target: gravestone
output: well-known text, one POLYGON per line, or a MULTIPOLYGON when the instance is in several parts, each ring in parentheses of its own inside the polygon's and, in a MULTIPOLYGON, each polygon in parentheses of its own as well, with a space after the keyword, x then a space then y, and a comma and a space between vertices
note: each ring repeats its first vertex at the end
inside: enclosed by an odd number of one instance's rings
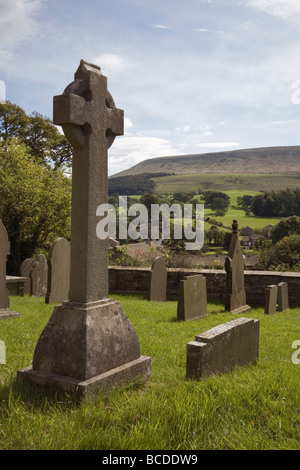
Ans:
POLYGON ((10 310, 10 305, 9 292, 6 285, 6 265, 7 257, 10 251, 10 245, 6 229, 3 224, 0 218, 0 319, 8 318, 18 316, 21 314, 10 310))
POLYGON ((265 314, 276 314, 277 304, 278 286, 276 285, 268 285, 265 291, 265 314))
POLYGON ((278 311, 280 311, 282 312, 289 309, 288 287, 288 286, 287 282, 282 282, 278 284, 278 311))
POLYGON ((247 313, 251 311, 250 306, 246 304, 246 295, 244 285, 244 273, 245 261, 238 235, 238 225, 236 220, 233 220, 232 229, 233 230, 229 250, 228 255, 225 259, 225 265, 227 286, 227 290, 225 300, 225 310, 235 314, 238 313, 247 313))
POLYGON ((45 297, 47 292, 47 285, 48 271, 47 260, 44 254, 39 254, 36 259, 33 265, 30 273, 31 283, 31 288, 30 295, 36 297, 45 297))
POLYGON ((59 303, 69 298, 70 278, 70 244, 65 238, 58 238, 53 244, 49 252, 47 261, 48 263, 48 275, 47 292, 45 300, 46 304, 59 303))
POLYGON ((20 270, 20 276, 26 278, 24 285, 23 295, 24 294, 25 295, 26 294, 31 295, 31 273, 34 263, 35 265, 36 260, 33 258, 27 258, 21 263, 20 270))
POLYGON ((223 373, 232 369, 237 366, 245 366, 254 363, 258 360, 259 352, 259 319, 239 318, 222 324, 196 336, 194 341, 187 344, 186 371, 187 378, 200 378, 219 373, 223 373))
POLYGON ((193 275, 188 277, 184 280, 180 280, 179 290, 177 310, 177 319, 181 321, 185 321, 196 320, 207 316, 207 303, 206 282, 206 278, 202 275, 193 275))
POLYGON ((108 177, 107 168, 108 150, 117 135, 123 135, 123 111, 116 108, 113 100, 107 89, 107 79, 97 66, 81 61, 75 75, 75 80, 67 87, 62 95, 54 97, 54 123, 62 126, 64 132, 73 147, 72 178, 71 247, 69 299, 56 306, 50 319, 42 333, 35 348, 32 366, 18 371, 18 376, 24 380, 30 380, 42 385, 65 390, 72 390, 82 394, 100 390, 105 394, 113 387, 146 379, 151 374, 151 358, 141 355, 139 342, 136 332, 119 303, 108 297, 108 240, 98 239, 96 232, 98 221, 96 214, 100 204, 107 204, 108 192, 108 177))
POLYGON ((151 271, 150 286, 149 301, 166 301, 167 279, 167 270, 165 260, 163 257, 157 257, 153 262, 151 271))

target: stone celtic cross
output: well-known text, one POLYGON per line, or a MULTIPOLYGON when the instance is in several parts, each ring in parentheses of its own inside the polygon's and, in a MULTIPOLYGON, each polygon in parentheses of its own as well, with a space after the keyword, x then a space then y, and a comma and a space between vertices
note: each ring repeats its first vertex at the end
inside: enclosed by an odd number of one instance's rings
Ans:
POLYGON ((107 89, 107 79, 101 72, 99 67, 88 63, 82 60, 78 69, 75 74, 75 81, 68 85, 63 94, 54 97, 54 123, 62 126, 64 132, 73 147, 72 180, 71 251, 71 268, 69 301, 74 302, 85 303, 96 301, 108 297, 108 261, 107 240, 99 240, 96 235, 96 210, 99 205, 107 202, 108 186, 108 149, 113 143, 115 136, 123 134, 124 112, 116 108, 113 100, 107 89))
POLYGON ((73 147, 72 178, 71 246, 70 259, 70 283, 69 298, 56 306, 37 343, 34 353, 32 365, 17 372, 20 378, 63 390, 74 390, 80 394, 92 392, 99 388, 105 393, 111 388, 130 382, 144 380, 151 374, 151 357, 141 356, 139 342, 136 332, 123 310, 121 304, 108 297, 108 242, 98 238, 96 230, 98 222, 96 214, 99 205, 107 203, 108 191, 108 176, 107 172, 108 150, 115 137, 123 133, 123 111, 116 108, 113 100, 107 89, 107 80, 99 68, 82 60, 73 81, 60 96, 54 96, 54 123, 61 125, 66 136, 73 147))

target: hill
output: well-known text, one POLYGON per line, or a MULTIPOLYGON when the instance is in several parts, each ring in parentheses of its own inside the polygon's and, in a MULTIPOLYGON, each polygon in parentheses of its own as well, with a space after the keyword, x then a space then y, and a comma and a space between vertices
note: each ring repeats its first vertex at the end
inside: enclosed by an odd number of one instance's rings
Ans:
POLYGON ((234 174, 289 175, 300 175, 300 146, 287 146, 283 147, 269 147, 209 153, 200 154, 180 155, 154 158, 145 160, 130 168, 114 175, 110 178, 115 178, 140 174, 150 174, 153 176, 158 173, 164 173, 176 175, 190 174, 234 174))

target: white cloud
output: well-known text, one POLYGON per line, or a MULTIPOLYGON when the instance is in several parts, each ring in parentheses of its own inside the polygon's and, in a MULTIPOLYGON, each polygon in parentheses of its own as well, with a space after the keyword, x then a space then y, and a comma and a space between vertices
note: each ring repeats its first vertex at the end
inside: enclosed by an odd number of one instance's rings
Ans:
POLYGON ((128 129, 129 129, 133 127, 133 123, 128 117, 124 117, 124 132, 126 136, 128 133, 128 129))
POLYGON ((213 143, 203 143, 197 144, 198 147, 205 148, 234 148, 239 146, 240 144, 236 142, 215 142, 213 143))
POLYGON ((42 5, 42 0, 0 0, 0 43, 2 48, 14 45, 15 41, 27 38, 36 33, 37 29, 37 24, 34 19, 34 16, 39 10, 42 5))
POLYGON ((121 56, 116 54, 105 53, 105 54, 100 55, 92 59, 93 63, 94 63, 100 66, 103 71, 106 75, 112 75, 113 73, 118 72, 127 68, 128 64, 125 59, 121 56))
POLYGON ((299 0, 248 0, 247 5, 269 14, 292 22, 300 22, 300 5, 299 0))
POLYGON ((231 36, 231 34, 226 32, 222 30, 215 30, 203 28, 199 28, 195 30, 195 32, 206 33, 224 35, 231 36))
POLYGON ((130 167, 146 159, 164 156, 169 156, 177 154, 177 150, 173 148, 171 142, 165 139, 155 137, 135 136, 126 136, 115 139, 114 143, 109 152, 109 157, 108 161, 109 169, 109 174, 114 174, 117 172, 130 167))
POLYGON ((160 24, 153 24, 151 25, 153 28, 160 29, 171 29, 169 26, 160 24))

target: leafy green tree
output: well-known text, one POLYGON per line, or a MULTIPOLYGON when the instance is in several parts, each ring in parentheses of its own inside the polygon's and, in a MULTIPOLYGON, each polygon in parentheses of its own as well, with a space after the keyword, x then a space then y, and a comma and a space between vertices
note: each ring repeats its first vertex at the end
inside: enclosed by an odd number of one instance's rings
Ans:
POLYGON ((211 204, 211 209, 216 212, 216 215, 219 216, 224 216, 226 212, 228 209, 228 201, 225 199, 221 197, 216 197, 212 199, 211 204))
POLYGON ((25 144, 31 154, 40 164, 47 165, 55 170, 63 168, 66 169, 71 167, 72 147, 65 137, 52 122, 49 118, 45 118, 40 114, 34 111, 31 115, 27 115, 23 109, 13 103, 7 102, 5 103, 0 103, 0 146, 3 150, 7 150, 7 143, 12 139, 16 138, 25 144))
POLYGON ((41 164, 30 154, 25 144, 15 139, 5 141, 5 148, 0 149, 0 216, 8 233, 10 244, 10 253, 7 264, 7 274, 17 275, 22 261, 42 251, 47 252, 54 240, 58 237, 70 238, 71 181, 60 169, 55 171, 41 164))
POLYGON ((300 217, 296 216, 292 216, 282 220, 274 227, 273 228, 271 232, 271 239, 273 244, 277 243, 279 241, 283 238, 289 235, 296 234, 300 235, 300 217))
POLYGON ((259 252, 259 256, 260 262, 264 269, 272 270, 295 271, 300 271, 300 234, 293 234, 285 237, 280 240, 275 244, 264 249, 259 252))

